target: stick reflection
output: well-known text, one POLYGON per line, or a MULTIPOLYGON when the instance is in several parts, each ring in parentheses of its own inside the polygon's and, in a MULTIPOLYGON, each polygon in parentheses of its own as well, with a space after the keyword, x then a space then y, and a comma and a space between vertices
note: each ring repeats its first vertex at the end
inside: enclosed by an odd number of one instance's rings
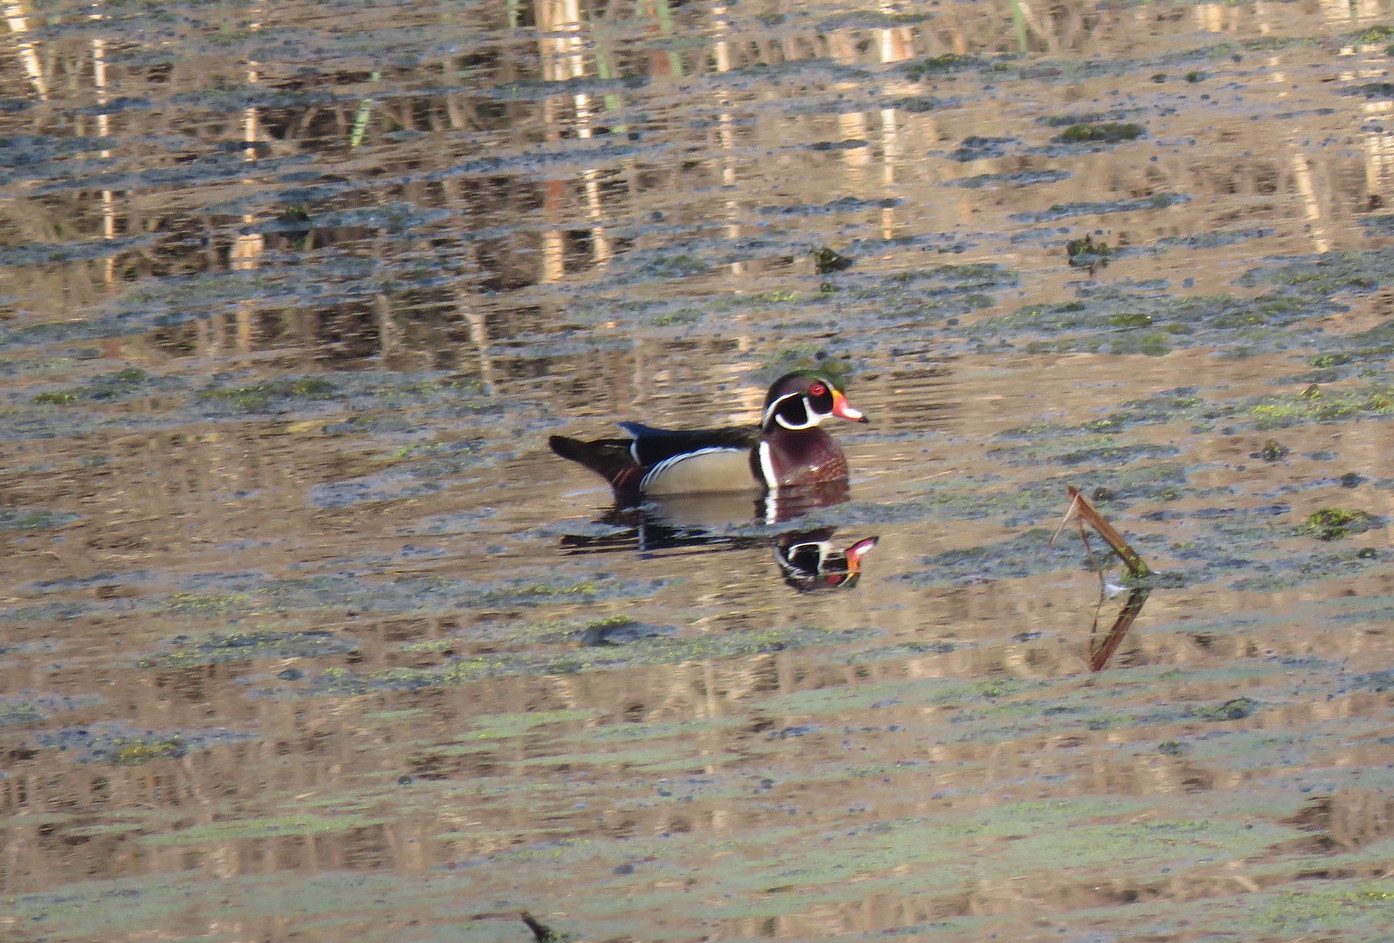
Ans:
POLYGON ((1094 641, 1098 632, 1099 609, 1096 608, 1094 622, 1091 628, 1090 671, 1099 672, 1107 665, 1124 638, 1128 634, 1150 595, 1151 589, 1147 587, 1140 587, 1132 590, 1107 633, 1095 646, 1094 641))

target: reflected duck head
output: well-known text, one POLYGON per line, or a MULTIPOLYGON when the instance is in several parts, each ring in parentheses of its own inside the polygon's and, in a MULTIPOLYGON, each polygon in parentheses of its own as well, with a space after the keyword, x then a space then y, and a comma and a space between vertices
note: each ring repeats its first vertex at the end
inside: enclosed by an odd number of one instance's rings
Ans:
POLYGON ((836 548, 831 541, 831 529, 820 532, 788 534, 775 544, 776 561, 786 584, 802 593, 854 588, 860 579, 862 558, 877 545, 879 538, 874 536, 859 540, 844 549, 836 548))

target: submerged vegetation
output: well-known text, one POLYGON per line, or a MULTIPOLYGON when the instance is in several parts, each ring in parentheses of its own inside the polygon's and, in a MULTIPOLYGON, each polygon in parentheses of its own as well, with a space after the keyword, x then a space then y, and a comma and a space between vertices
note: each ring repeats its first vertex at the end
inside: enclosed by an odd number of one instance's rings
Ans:
POLYGON ((1331 541, 1367 531, 1384 523, 1383 519, 1366 511, 1327 507, 1313 512, 1297 529, 1297 533, 1324 541, 1331 541))
POLYGON ((1139 125, 1131 123, 1100 122, 1075 124, 1067 127, 1057 136, 1056 140, 1062 143, 1112 143, 1135 140, 1144 134, 1144 129, 1139 125))

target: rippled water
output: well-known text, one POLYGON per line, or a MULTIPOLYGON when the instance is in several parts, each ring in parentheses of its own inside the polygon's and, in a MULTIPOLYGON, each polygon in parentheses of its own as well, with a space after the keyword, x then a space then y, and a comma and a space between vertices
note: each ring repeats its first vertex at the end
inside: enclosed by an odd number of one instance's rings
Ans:
POLYGON ((0 520, 8 572, 0 621, 0 938, 7 940, 528 940, 520 910, 577 939, 921 938, 939 940, 1384 940, 1394 920, 1390 550, 1394 235, 1394 29, 1389 3, 735 3, 31 3, 7 2, 0 112, 0 520), (749 497, 615 512, 604 483, 549 453, 546 435, 609 436, 617 418, 687 426, 753 421, 774 375, 820 359, 850 370, 849 394, 874 423, 835 429, 852 465, 851 499, 772 526, 749 497), (1162 576, 1149 594, 1122 594, 1070 531, 1050 545, 1070 484, 1081 487, 1162 576), (854 579, 799 572, 790 559, 875 538, 854 579))

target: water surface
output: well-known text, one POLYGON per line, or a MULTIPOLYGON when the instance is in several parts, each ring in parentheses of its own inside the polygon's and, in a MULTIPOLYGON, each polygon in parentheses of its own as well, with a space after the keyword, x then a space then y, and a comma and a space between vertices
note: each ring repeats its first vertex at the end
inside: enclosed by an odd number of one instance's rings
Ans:
POLYGON ((520 909, 579 939, 921 938, 938 940, 1380 940, 1391 924, 1391 496, 1394 197, 1388 3, 1088 4, 609 3, 21 3, 7 3, 0 113, 0 522, 8 566, 0 636, 0 938, 22 940, 525 940, 520 909), (854 468, 850 499, 771 526, 749 498, 614 515, 605 485, 546 451, 547 434, 611 435, 616 418, 684 426, 753 421, 772 377, 821 358, 850 370, 849 394, 874 423, 834 429, 854 468), (1165 578, 1109 632, 1129 602, 1069 531, 1050 546, 1071 483, 1083 489, 1165 578), (796 547, 841 551, 875 535, 855 580, 801 579, 787 565, 796 547), (1307 519, 1324 507, 1365 514, 1335 529, 1307 519))

